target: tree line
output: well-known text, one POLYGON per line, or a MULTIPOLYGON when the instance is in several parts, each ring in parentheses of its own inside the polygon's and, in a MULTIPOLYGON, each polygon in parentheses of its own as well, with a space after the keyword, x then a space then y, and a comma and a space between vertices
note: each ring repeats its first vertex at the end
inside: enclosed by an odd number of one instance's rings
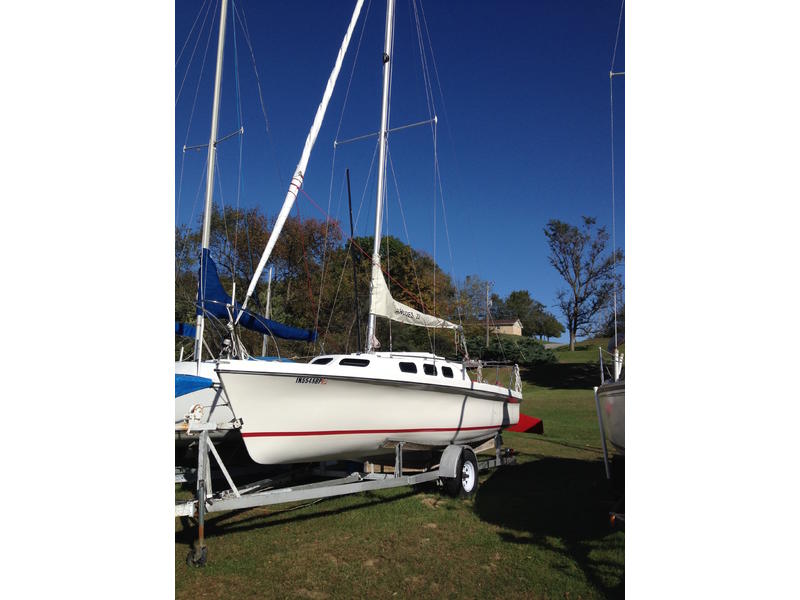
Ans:
MULTIPOLYGON (((337 224, 312 218, 289 218, 270 258, 275 273, 271 284, 270 318, 297 327, 318 330, 319 337, 312 347, 305 343, 280 340, 278 347, 270 340, 267 353, 301 357, 326 352, 355 352, 363 349, 369 297, 371 237, 354 238, 355 252, 337 224), (357 272, 353 280, 353 261, 357 272), (354 309, 357 295, 359 310, 354 309)), ((381 262, 392 297, 421 311, 463 324, 471 356, 522 361, 551 359, 538 342, 532 343, 531 337, 546 338, 560 336, 566 329, 528 290, 514 290, 504 298, 491 293, 488 319, 520 318, 525 339, 506 344, 493 333, 488 348, 485 341, 486 299, 487 282, 476 275, 468 276, 464 282, 455 282, 426 253, 411 247, 391 235, 381 240, 381 262)), ((211 216, 211 249, 224 289, 231 295, 235 285, 237 301, 241 302, 275 221, 255 208, 246 210, 215 206, 211 216)), ((200 232, 184 226, 175 230, 175 317, 178 322, 194 323, 200 251, 200 232)), ((425 350, 449 356, 457 355, 455 335, 445 330, 433 330, 377 319, 377 336, 383 348, 398 351, 425 350)), ((226 324, 209 321, 205 341, 216 356, 227 334, 226 324)), ((572 342, 577 329, 585 326, 587 310, 574 311, 562 304, 572 342)), ((254 312, 264 314, 267 292, 266 276, 262 276, 249 307, 254 312)), ((251 354, 261 355, 263 337, 252 331, 239 334, 251 354)), ((596 285, 581 294, 604 292, 606 287, 596 285)), ((191 343, 184 339, 177 342, 189 350, 191 343)))

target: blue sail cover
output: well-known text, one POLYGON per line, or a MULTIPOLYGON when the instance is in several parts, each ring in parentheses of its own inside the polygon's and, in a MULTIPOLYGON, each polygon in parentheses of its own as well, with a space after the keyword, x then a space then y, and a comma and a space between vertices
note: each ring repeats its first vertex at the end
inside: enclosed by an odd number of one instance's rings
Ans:
POLYGON ((176 398, 195 391, 211 387, 213 383, 211 379, 203 377, 183 374, 175 374, 175 396, 176 398))
POLYGON ((196 327, 192 325, 184 323, 175 322, 175 334, 181 336, 191 338, 196 338, 196 327))
MULTIPOLYGON (((231 298, 225 291, 220 281, 215 263, 211 257, 208 249, 204 249, 201 262, 199 300, 197 304, 197 314, 210 314, 222 320, 227 321, 229 317, 227 307, 231 302, 231 298)), ((243 312, 238 323, 249 330, 283 339, 314 342, 317 337, 317 332, 289 326, 254 314, 247 310, 242 311, 241 305, 237 301, 234 315, 243 312)))

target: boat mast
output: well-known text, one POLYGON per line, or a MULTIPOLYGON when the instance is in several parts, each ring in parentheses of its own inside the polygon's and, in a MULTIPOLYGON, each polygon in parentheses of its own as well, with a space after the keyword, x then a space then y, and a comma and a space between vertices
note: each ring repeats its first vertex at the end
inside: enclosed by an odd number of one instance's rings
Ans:
MULTIPOLYGON (((227 7, 227 0, 222 0, 221 7, 216 69, 212 113, 211 130, 208 148, 206 190, 201 244, 203 252, 210 247, 210 232, 213 192, 216 151, 216 142, 218 127, 218 118, 224 47, 227 7)), ((204 317, 201 305, 201 311, 197 318, 195 345, 195 356, 199 367, 202 358, 202 352, 204 317)), ((202 278, 204 257, 201 256, 201 266, 200 273, 202 278)), ((201 279, 199 290, 203 289, 204 283, 201 279)), ((198 296, 203 297, 199 291, 198 296)))
MULTIPOLYGON (((375 227, 372 260, 372 271, 380 270, 380 258, 379 254, 382 231, 382 220, 386 162, 387 136, 389 109, 389 99, 391 72, 391 55, 393 47, 394 0, 387 0, 385 44, 383 59, 383 82, 379 158, 376 209, 375 227)), ((373 288, 371 283, 370 296, 370 307, 366 339, 366 352, 372 352, 374 348, 376 317, 372 310, 373 296, 373 288)), ((371 282, 376 278, 372 277, 371 282)))

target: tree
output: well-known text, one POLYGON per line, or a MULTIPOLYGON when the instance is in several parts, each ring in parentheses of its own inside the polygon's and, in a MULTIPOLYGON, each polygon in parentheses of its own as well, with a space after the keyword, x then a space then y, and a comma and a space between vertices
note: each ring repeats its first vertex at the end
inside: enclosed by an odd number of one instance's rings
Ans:
POLYGON ((491 337, 489 346, 485 346, 485 340, 482 335, 468 336, 467 341, 468 349, 471 357, 486 360, 506 361, 522 365, 533 366, 539 364, 556 362, 556 356, 551 350, 545 349, 541 342, 531 338, 522 338, 510 335, 500 334, 491 337))
MULTIPOLYGON (((458 306, 462 319, 470 322, 484 320, 486 312, 486 297, 487 287, 491 289, 491 282, 484 280, 477 275, 467 275, 458 292, 458 306)), ((495 316, 499 303, 499 299, 496 294, 491 294, 490 312, 495 316)))
MULTIPOLYGON (((609 307, 600 332, 600 336, 613 338, 615 333, 615 316, 613 311, 613 307, 609 307)), ((625 327, 625 307, 624 302, 620 303, 620 299, 618 295, 617 302, 618 302, 616 320, 616 331, 618 336, 624 337, 625 327)))
POLYGON ((536 335, 539 335, 540 339, 545 338, 557 337, 561 335, 565 332, 565 329, 561 322, 559 322, 555 316, 544 310, 539 313, 537 322, 536 323, 536 329, 532 332, 536 335))
POLYGON ((505 299, 501 299, 496 295, 492 295, 492 313, 495 318, 519 319, 523 328, 523 335, 544 338, 556 337, 562 334, 565 330, 556 317, 547 311, 545 305, 530 296, 530 292, 526 290, 517 290, 510 293, 505 299))
POLYGON ((544 230, 550 250, 549 260, 551 264, 564 279, 569 288, 558 290, 558 305, 565 318, 570 338, 570 350, 574 351, 577 334, 588 335, 595 323, 596 318, 607 305, 613 294, 614 287, 617 283, 617 277, 614 271, 615 262, 621 262, 623 258, 622 250, 616 250, 609 253, 605 250, 610 237, 603 226, 595 230, 596 218, 584 216, 582 228, 556 220, 550 220, 544 230))

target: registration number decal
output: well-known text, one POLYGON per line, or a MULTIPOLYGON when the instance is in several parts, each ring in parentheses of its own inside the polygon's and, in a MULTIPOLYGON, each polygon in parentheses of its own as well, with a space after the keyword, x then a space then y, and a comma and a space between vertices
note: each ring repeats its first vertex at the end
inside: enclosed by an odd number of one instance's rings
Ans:
POLYGON ((327 382, 326 378, 320 377, 300 376, 296 378, 296 384, 326 384, 327 382))

